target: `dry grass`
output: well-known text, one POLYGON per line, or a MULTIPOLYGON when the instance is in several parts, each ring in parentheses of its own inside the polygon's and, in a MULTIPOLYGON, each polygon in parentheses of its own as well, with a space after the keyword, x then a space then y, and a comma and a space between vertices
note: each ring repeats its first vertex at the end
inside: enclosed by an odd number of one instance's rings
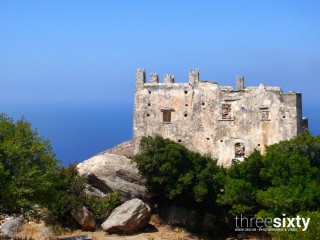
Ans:
POLYGON ((16 240, 48 240, 54 238, 61 238, 74 236, 87 235, 92 235, 94 240, 194 240, 199 239, 184 230, 180 228, 172 228, 171 226, 163 224, 163 222, 156 216, 152 216, 150 223, 146 228, 134 234, 127 236, 123 236, 115 234, 108 234, 104 231, 100 230, 93 232, 87 232, 78 230, 70 232, 66 230, 66 231, 59 234, 54 234, 48 235, 48 231, 45 226, 43 222, 37 223, 32 222, 26 223, 23 227, 22 231, 16 235, 16 240))

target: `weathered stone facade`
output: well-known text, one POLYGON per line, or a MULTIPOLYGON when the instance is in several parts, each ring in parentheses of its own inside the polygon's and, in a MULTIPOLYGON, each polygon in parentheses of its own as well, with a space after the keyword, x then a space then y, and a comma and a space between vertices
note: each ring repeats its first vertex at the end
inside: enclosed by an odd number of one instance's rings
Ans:
POLYGON ((261 83, 258 87, 244 87, 244 77, 237 77, 236 82, 237 90, 230 86, 221 86, 214 82, 199 80, 199 70, 194 71, 189 70, 189 83, 174 83, 174 75, 165 75, 164 83, 160 83, 158 74, 151 74, 150 83, 147 83, 145 70, 138 69, 136 73, 136 84, 134 104, 134 119, 133 130, 134 152, 138 153, 140 139, 144 136, 152 136, 159 135, 181 143, 190 149, 205 154, 209 154, 218 159, 219 163, 227 167, 231 165, 231 160, 235 158, 242 159, 247 156, 255 149, 259 149, 264 154, 266 145, 273 144, 293 137, 303 130, 303 126, 307 125, 307 119, 302 118, 302 103, 301 94, 293 92, 283 93, 281 87, 268 87, 261 83))

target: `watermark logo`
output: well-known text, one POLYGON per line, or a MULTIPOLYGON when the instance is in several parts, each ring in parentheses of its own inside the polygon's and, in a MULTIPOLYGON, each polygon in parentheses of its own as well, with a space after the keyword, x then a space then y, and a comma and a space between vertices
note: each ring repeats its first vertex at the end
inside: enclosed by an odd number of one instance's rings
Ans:
POLYGON ((300 231, 298 230, 306 231, 310 222, 310 218, 301 218, 301 217, 297 215, 296 217, 286 217, 286 214, 282 214, 282 218, 252 218, 244 216, 241 214, 240 216, 236 215, 235 219, 236 223, 236 226, 235 231, 239 231, 243 232, 248 231, 300 231))

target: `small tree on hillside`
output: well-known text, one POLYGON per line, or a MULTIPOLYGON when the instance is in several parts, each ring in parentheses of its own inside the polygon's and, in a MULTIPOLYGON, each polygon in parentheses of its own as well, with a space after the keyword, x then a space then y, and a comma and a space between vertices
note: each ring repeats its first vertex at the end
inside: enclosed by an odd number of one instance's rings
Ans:
POLYGON ((31 124, 23 118, 15 122, 5 114, 0 114, 0 185, 1 189, 0 200, 0 210, 8 212, 19 212, 30 209, 35 204, 45 204, 50 201, 51 193, 51 188, 54 184, 53 179, 58 166, 58 161, 56 160, 49 141, 39 136, 37 131, 31 129, 31 124))

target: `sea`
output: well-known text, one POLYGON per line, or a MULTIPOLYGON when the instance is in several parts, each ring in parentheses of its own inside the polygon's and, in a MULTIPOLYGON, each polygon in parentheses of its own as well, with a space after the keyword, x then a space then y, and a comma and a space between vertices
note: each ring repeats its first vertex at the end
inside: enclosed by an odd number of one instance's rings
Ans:
MULTIPOLYGON (((30 122, 33 129, 37 129, 40 136, 50 140, 52 147, 57 159, 60 160, 62 165, 66 166, 72 163, 81 162, 97 154, 125 141, 132 140, 133 110, 133 101, 123 102, 102 102, 95 103, 35 103, 8 103, 0 102, 0 113, 5 113, 12 117, 15 121, 23 117, 30 122)), ((317 107, 306 105, 305 112, 309 119, 309 130, 314 135, 319 135, 320 131, 318 125, 320 118, 316 112, 317 107)))
POLYGON ((52 147, 57 159, 61 161, 61 165, 67 166, 72 163, 81 162, 99 153, 125 141, 132 139, 133 109, 133 103, 119 103, 115 104, 97 103, 36 103, 32 104, 28 103, 0 104, 0 112, 5 113, 15 121, 23 117, 31 123, 32 129, 37 129, 40 136, 50 140, 52 147))

